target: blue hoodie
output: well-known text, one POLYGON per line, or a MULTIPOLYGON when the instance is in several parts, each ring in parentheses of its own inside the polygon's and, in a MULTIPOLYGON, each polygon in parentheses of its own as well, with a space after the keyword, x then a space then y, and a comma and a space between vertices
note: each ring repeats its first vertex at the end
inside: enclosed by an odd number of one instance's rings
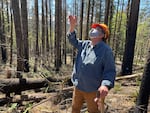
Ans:
POLYGON ((111 49, 106 43, 102 41, 97 44, 93 47, 90 40, 81 41, 76 38, 76 35, 75 30, 74 32, 68 33, 67 36, 69 40, 69 41, 78 51, 72 74, 72 81, 73 83, 79 90, 87 92, 92 92, 97 91, 100 86, 107 86, 110 90, 110 88, 114 87, 115 76, 116 76, 115 64, 112 50, 111 49))

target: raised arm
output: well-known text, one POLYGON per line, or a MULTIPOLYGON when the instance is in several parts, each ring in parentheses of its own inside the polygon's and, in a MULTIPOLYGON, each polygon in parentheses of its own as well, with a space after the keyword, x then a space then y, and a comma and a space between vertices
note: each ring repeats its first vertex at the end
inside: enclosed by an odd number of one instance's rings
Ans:
POLYGON ((77 17, 75 16, 70 15, 69 17, 69 21, 70 25, 69 28, 69 32, 73 32, 74 31, 77 24, 77 17))
POLYGON ((82 43, 83 41, 78 40, 76 37, 75 26, 76 28, 77 22, 77 17, 75 16, 70 15, 69 18, 69 24, 70 22, 69 26, 70 24, 69 29, 67 35, 68 38, 70 43, 76 48, 79 49, 82 47, 82 43))

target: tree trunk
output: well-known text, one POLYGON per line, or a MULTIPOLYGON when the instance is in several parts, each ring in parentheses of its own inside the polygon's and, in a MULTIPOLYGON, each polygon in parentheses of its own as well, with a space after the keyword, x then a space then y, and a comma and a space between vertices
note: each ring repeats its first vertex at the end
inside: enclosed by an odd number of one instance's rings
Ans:
MULTIPOLYGON (((115 22, 114 28, 113 39, 113 43, 112 48, 114 52, 114 56, 116 54, 115 51, 116 53, 116 40, 117 42, 116 36, 116 32, 118 19, 118 12, 119 8, 120 0, 118 0, 117 5, 116 13, 115 22)), ((116 56, 113 57, 117 58, 116 57, 116 56)))
POLYGON ((78 18, 78 5, 77 0, 74 0, 74 11, 75 9, 74 13, 78 18))
POLYGON ((23 59, 24 61, 24 57, 23 54, 24 56, 23 52, 24 54, 23 49, 24 48, 23 44, 24 46, 23 41, 24 43, 22 36, 21 25, 21 21, 20 17, 21 19, 19 8, 19 0, 13 0, 11 1, 12 5, 13 13, 14 17, 14 21, 15 27, 16 37, 17 51, 17 77, 21 78, 21 73, 24 69, 24 63, 23 59))
POLYGON ((105 5, 105 15, 104 22, 107 26, 108 24, 108 20, 110 7, 110 0, 106 0, 105 5))
POLYGON ((53 43, 52 39, 53 41, 52 34, 52 11, 51 6, 52 8, 52 3, 51 2, 53 1, 49 0, 49 15, 50 15, 49 19, 49 23, 50 35, 50 46, 51 60, 50 60, 52 63, 53 55, 54 51, 53 53, 54 50, 53 49, 53 43))
POLYGON ((11 8, 10 8, 11 22, 10 33, 11 31, 10 36, 10 67, 12 67, 12 63, 13 59, 12 56, 13 58, 13 13, 11 8))
POLYGON ((44 7, 44 0, 42 0, 42 38, 41 36, 42 42, 42 58, 43 62, 42 60, 43 64, 45 63, 44 59, 45 61, 45 41, 46 43, 45 38, 45 24, 46 26, 45 21, 45 16, 44 12, 45 14, 44 7))
POLYGON ((6 42, 5 28, 5 21, 4 17, 5 19, 4 14, 4 7, 3 0, 1 2, 2 11, 1 12, 1 33, 2 31, 1 35, 1 39, 0 37, 1 43, 1 48, 2 58, 2 62, 5 63, 6 63, 7 59, 7 55, 6 42))
MULTIPOLYGON (((0 53, 2 53, 2 43, 1 45, 2 41, 2 22, 1 11, 0 12, 0 42, 1 46, 0 44, 1 52, 0 53)), ((2 55, 1 56, 2 58, 2 55)), ((2 59, 1 58, 1 60, 2 60, 2 59)))
POLYGON ((21 18, 22 22, 21 20, 22 26, 22 36, 24 44, 24 72, 29 72, 29 54, 28 39, 28 21, 27 6, 27 0, 21 0, 21 18))
MULTIPOLYGON (((94 2, 95 4, 94 0, 92 0, 91 11, 91 16, 90 21, 91 19, 90 24, 91 26, 93 22, 93 16, 94 18, 93 14, 94 16, 94 2)), ((100 22, 100 21, 99 20, 99 22, 100 22)))
POLYGON ((149 86, 150 80, 150 48, 149 48, 147 61, 145 66, 142 80, 139 93, 136 106, 137 106, 135 109, 135 113, 147 113, 147 109, 149 101, 150 91, 150 84, 149 86))
POLYGON ((99 7, 99 12, 97 17, 96 15, 96 19, 98 16, 98 21, 99 23, 102 22, 102 12, 103 14, 102 10, 103 2, 105 1, 101 0, 100 1, 98 9, 99 7))
POLYGON ((48 60, 49 54, 49 42, 48 29, 48 1, 46 0, 45 3, 46 12, 46 16, 45 20, 46 24, 45 27, 46 25, 46 55, 48 60))
POLYGON ((111 0, 110 7, 110 12, 109 23, 109 27, 110 35, 108 39, 108 43, 110 46, 110 40, 112 37, 111 38, 112 28, 112 21, 114 12, 114 8, 112 7, 114 7, 113 0, 111 0))
POLYGON ((121 11, 121 13, 119 13, 118 21, 119 19, 118 24, 118 25, 116 37, 116 42, 115 40, 116 43, 115 48, 115 52, 114 57, 115 55, 115 59, 118 58, 118 54, 119 50, 117 49, 121 49, 118 47, 120 47, 121 41, 121 32, 122 18, 123 10, 124 4, 124 0, 120 2, 122 2, 121 6, 122 4, 121 8, 122 6, 121 11))
MULTIPOLYGON (((76 58, 76 48, 75 47, 72 47, 72 57, 71 58, 72 58, 72 64, 74 64, 76 58)), ((75 14, 74 15, 78 15, 78 11, 77 11, 78 9, 77 9, 77 0, 74 1, 74 12, 75 14)), ((78 16, 77 16, 78 17, 78 16)), ((80 35, 80 34, 79 34, 80 35)), ((79 36, 80 37, 80 36, 79 36)))
POLYGON ((62 0, 55 0, 55 12, 56 10, 55 15, 55 50, 56 48, 55 57, 55 64, 56 72, 58 72, 62 62, 61 59, 61 40, 62 30, 60 29, 62 25, 62 21, 61 23, 62 19, 62 0))
MULTIPOLYGON (((109 16, 110 6, 110 0, 105 0, 105 11, 104 24, 108 25, 109 16)), ((106 42, 106 39, 103 39, 104 42, 106 42)))
POLYGON ((84 0, 81 0, 81 6, 80 19, 80 27, 79 34, 80 32, 79 37, 79 39, 82 40, 82 36, 83 26, 83 17, 84 5, 84 0))
POLYGON ((10 27, 9 14, 9 9, 8 0, 6 0, 7 10, 7 24, 8 22, 7 30, 9 34, 10 31, 10 27))
POLYGON ((90 12, 90 7, 91 5, 90 4, 91 0, 88 0, 87 10, 87 14, 86 21, 87 19, 86 24, 86 30, 85 34, 86 32, 85 38, 86 39, 84 40, 89 39, 89 24, 90 12))
POLYGON ((63 54, 64 63, 65 65, 67 61, 66 57, 67 59, 66 52, 66 31, 67 33, 66 28, 66 0, 63 0, 63 24, 64 28, 63 33, 63 50, 62 54, 63 52, 62 56, 63 54))
POLYGON ((132 74, 133 59, 134 57, 134 51, 136 36, 137 26, 138 20, 139 8, 140 4, 140 0, 132 0, 131 7, 130 15, 127 28, 126 34, 126 38, 125 49, 123 58, 122 69, 122 75, 127 75, 132 74))
POLYGON ((36 41, 35 54, 35 61, 34 68, 34 72, 37 72, 37 66, 39 54, 39 44, 38 37, 39 27, 39 23, 38 10, 38 0, 34 0, 35 8, 35 33, 36 41))

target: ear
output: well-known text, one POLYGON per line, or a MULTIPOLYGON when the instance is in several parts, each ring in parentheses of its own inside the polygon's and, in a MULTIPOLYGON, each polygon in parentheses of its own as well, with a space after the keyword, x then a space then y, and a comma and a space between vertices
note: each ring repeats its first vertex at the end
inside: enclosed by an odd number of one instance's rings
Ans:
POLYGON ((101 36, 103 38, 105 38, 106 37, 104 33, 102 33, 101 36))

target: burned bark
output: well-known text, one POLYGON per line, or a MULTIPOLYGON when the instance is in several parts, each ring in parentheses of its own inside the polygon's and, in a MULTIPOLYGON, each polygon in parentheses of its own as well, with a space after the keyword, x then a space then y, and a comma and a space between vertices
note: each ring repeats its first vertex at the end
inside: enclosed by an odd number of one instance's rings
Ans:
POLYGON ((5 96, 10 96, 10 93, 14 92, 16 93, 27 90, 40 88, 45 87, 47 87, 49 82, 60 82, 61 80, 54 79, 54 78, 49 77, 47 78, 36 79, 34 78, 18 78, 4 79, 0 79, 0 92, 4 93, 7 95, 5 96))
POLYGON ((134 56, 134 52, 136 37, 137 26, 138 22, 139 8, 140 4, 140 0, 132 0, 131 7, 130 15, 128 19, 127 29, 126 32, 126 36, 125 49, 123 57, 122 70, 122 75, 131 75, 132 73, 133 62, 134 56))
POLYGON ((137 101, 136 108, 134 112, 137 113, 147 113, 147 109, 149 101, 150 91, 150 47, 149 50, 147 61, 145 66, 142 80, 139 93, 137 101))

